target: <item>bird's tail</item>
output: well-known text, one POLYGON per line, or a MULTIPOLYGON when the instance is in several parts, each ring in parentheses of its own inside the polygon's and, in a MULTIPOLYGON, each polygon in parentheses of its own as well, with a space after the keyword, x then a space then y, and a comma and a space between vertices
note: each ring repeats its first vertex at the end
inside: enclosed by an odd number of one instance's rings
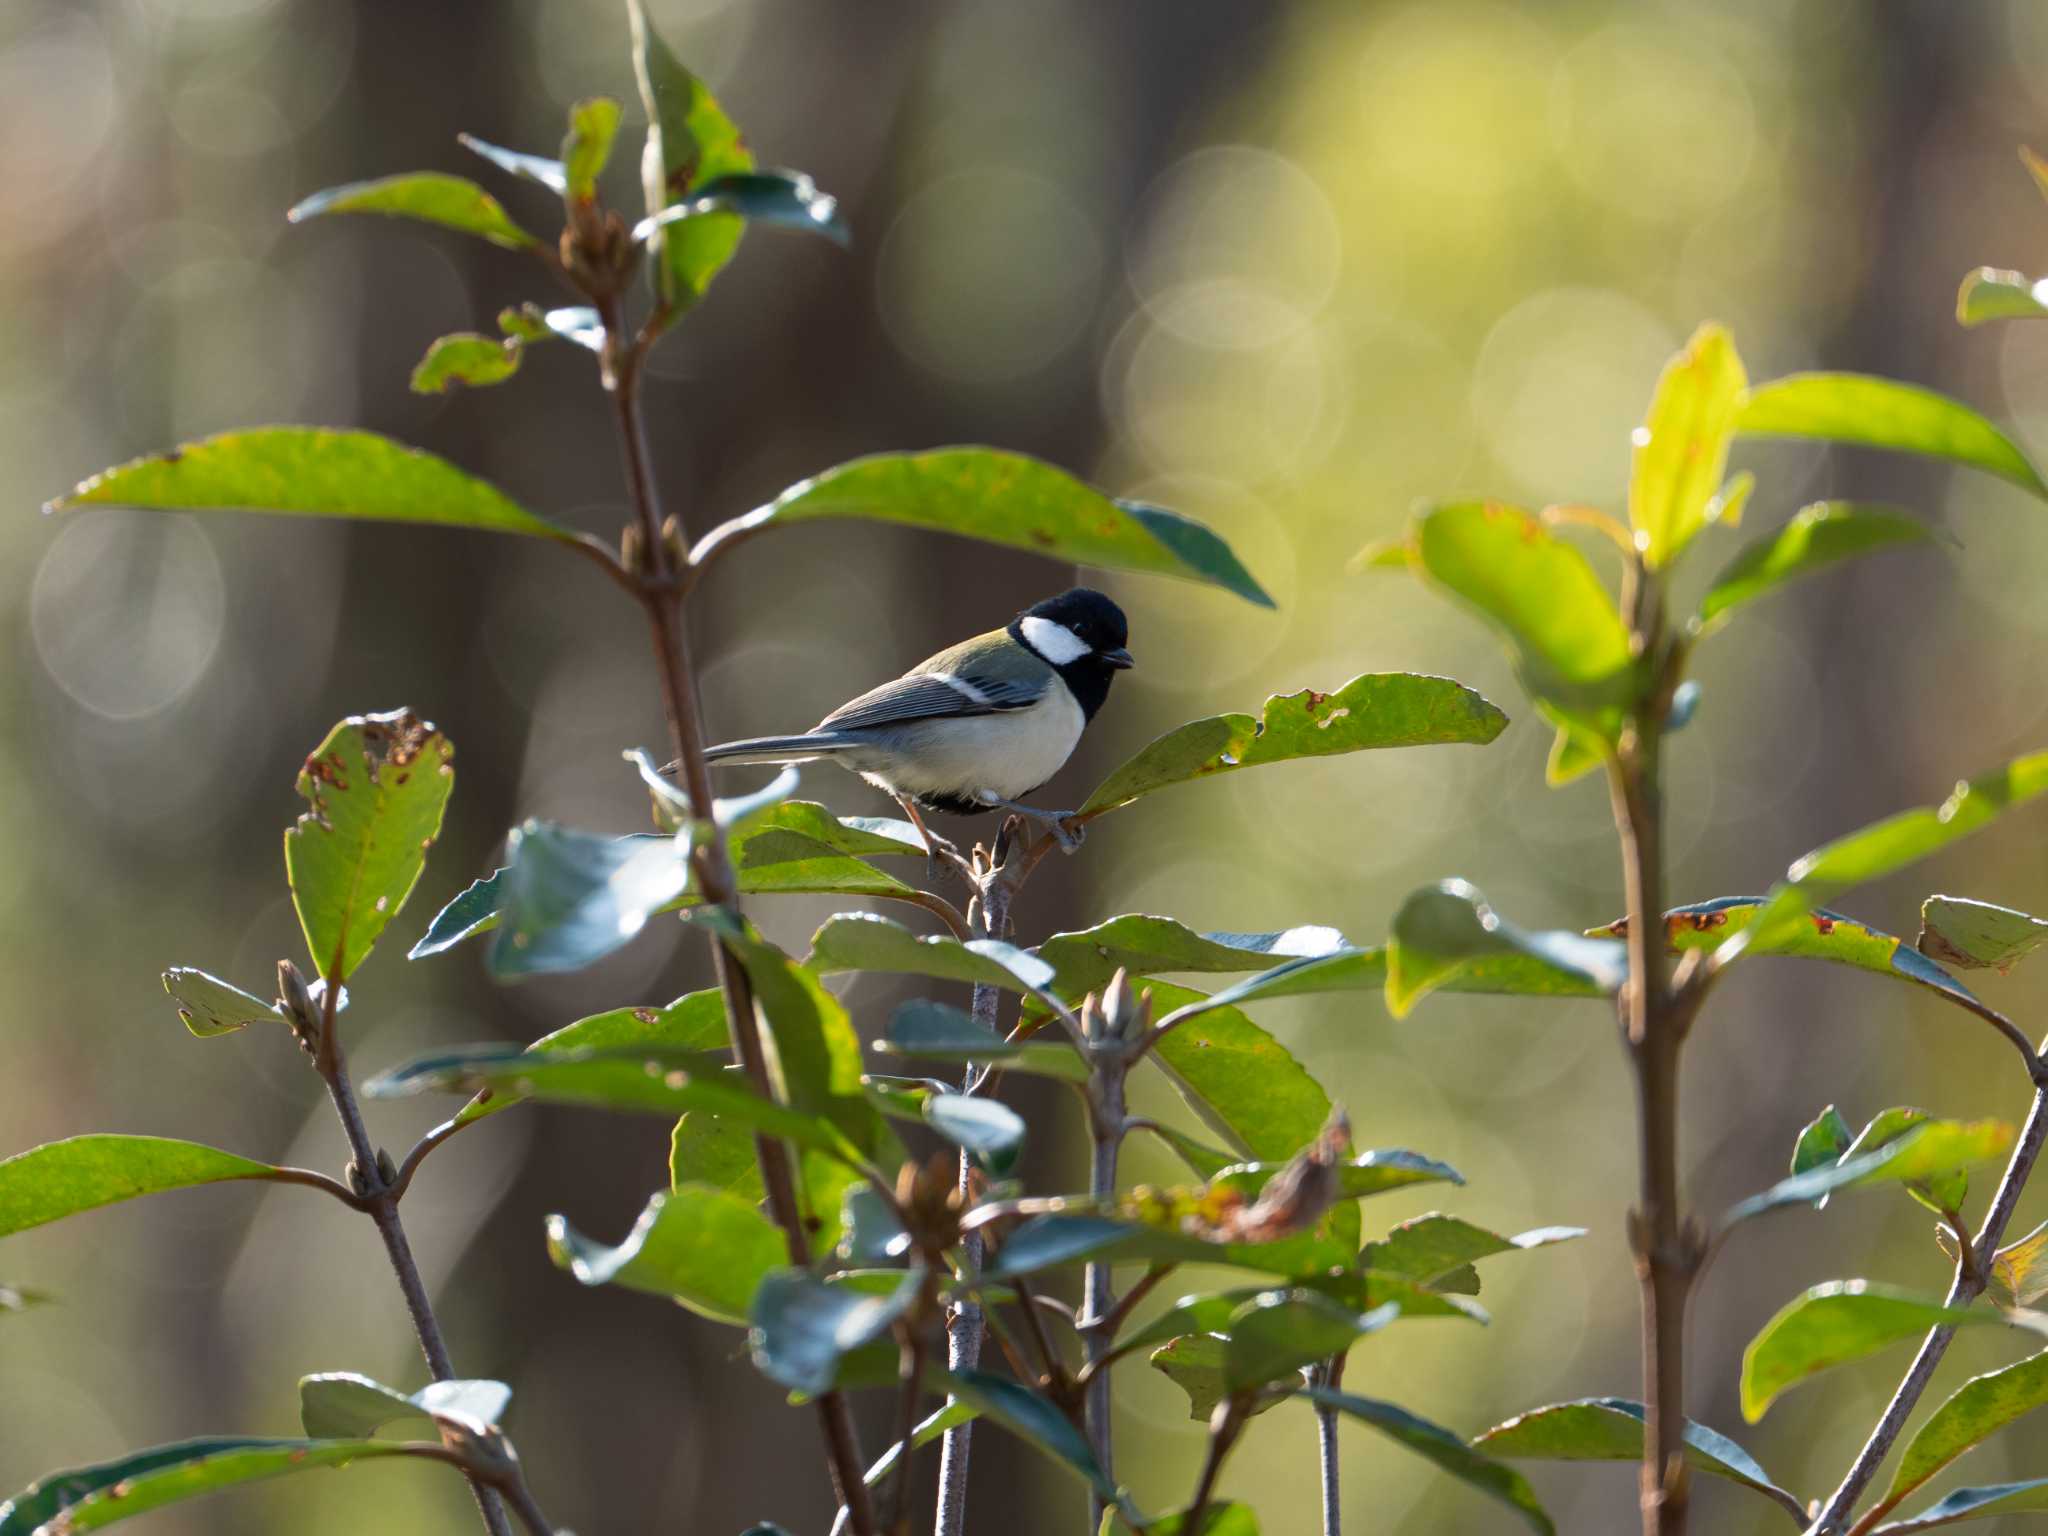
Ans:
POLYGON ((791 736, 775 736, 745 739, 714 746, 705 751, 706 763, 719 762, 737 764, 770 764, 808 761, 831 756, 856 743, 834 732, 814 732, 791 736))

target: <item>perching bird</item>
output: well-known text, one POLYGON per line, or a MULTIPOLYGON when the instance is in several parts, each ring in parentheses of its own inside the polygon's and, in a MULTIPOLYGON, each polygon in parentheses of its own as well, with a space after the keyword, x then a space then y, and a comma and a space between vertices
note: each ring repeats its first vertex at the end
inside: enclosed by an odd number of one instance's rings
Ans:
POLYGON ((895 797, 931 844, 915 806, 965 815, 993 809, 1012 810, 1048 824, 1064 848, 1079 841, 1062 823, 1067 813, 1042 811, 1017 803, 1057 773, 1104 702, 1116 671, 1131 667, 1125 614, 1105 594, 1077 587, 1026 609, 1007 625, 943 650, 903 675, 844 704, 805 734, 747 739, 712 747, 706 762, 785 764, 823 759, 841 764, 895 797))

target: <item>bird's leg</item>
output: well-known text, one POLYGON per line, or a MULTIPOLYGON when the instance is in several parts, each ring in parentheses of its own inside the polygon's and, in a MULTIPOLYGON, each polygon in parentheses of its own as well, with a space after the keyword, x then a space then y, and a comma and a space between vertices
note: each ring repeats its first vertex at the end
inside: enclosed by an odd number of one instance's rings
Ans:
POLYGON ((1085 827, 1078 824, 1068 826, 1077 813, 1070 811, 1048 811, 1028 806, 984 792, 980 797, 983 803, 991 807, 1004 809, 1044 825, 1064 852, 1070 854, 1078 850, 1085 837, 1085 827))
POLYGON ((929 861, 935 871, 949 862, 956 870, 966 870, 967 863, 957 846, 929 829, 910 797, 893 796, 924 842, 929 861))

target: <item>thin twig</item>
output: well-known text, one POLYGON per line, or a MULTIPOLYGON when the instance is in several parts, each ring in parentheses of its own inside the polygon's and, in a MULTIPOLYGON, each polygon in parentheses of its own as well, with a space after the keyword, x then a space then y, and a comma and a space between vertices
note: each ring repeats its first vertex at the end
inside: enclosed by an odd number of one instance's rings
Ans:
POLYGON ((483 1115, 472 1116, 466 1119, 459 1114, 433 1127, 419 1139, 398 1168, 398 1175, 390 1190, 391 1198, 395 1201, 402 1200, 419 1167, 430 1153, 464 1129, 481 1122, 483 1115))
MULTIPOLYGON (((971 1455, 973 1420, 950 1427, 943 1436, 933 1536, 963 1536, 971 1455)), ((965 1293, 955 1303, 947 1324, 949 1370, 974 1369, 979 1360, 987 1320, 981 1300, 965 1293)), ((994 870, 970 910, 974 927, 968 932, 956 932, 957 937, 1008 938, 1010 931, 1009 910, 1010 888, 994 870)), ((998 1033, 1001 993, 993 984, 979 983, 972 989, 971 1008, 975 1019, 993 1033, 998 1033)), ((978 1234, 968 1233, 962 1241, 963 1264, 978 1274, 984 1247, 978 1234)), ((959 1182, 963 1193, 970 1188, 973 1168, 964 1149, 959 1158, 959 1182)), ((1026 1311, 1033 1329, 1042 1334, 1038 1321, 1027 1305, 1026 1311)), ((976 1086, 971 1066, 964 1075, 968 1089, 976 1086)))
MULTIPOLYGON (((349 1142, 357 1178, 363 1183, 365 1207, 378 1231, 408 1309, 422 1353, 436 1382, 455 1378, 454 1367, 400 1217, 397 1199, 381 1171, 379 1155, 363 1121, 336 1028, 336 1005, 341 989, 335 966, 330 968, 315 1062, 349 1142)), ((468 1478, 486 1528, 495 1536, 512 1536, 499 1494, 472 1472, 468 1478)))
MULTIPOLYGON (((1808 1536, 1836 1536, 1844 1528, 1857 1501, 1882 1464, 1930 1382, 1953 1337, 1954 1327, 1940 1327, 1929 1332, 1874 1430, 1857 1455, 1847 1475, 1810 1526, 1808 1536)), ((2028 1117, 1973 1245, 1978 1254, 1995 1254, 2048 1136, 2048 1085, 2036 1089, 2028 1117)), ((1967 1306, 1984 1290, 1986 1266, 1960 1261, 1946 1299, 1948 1306, 1967 1306)), ((1861 1532, 1893 1506, 1882 1502, 1854 1528, 1861 1532)))
POLYGON ((906 1531, 917 1414, 924 1370, 925 1345, 922 1313, 917 1313, 904 1327, 900 1358, 901 1387, 897 1441, 898 1455, 892 1478, 891 1512, 886 1529, 893 1536, 906 1531))
POLYGON ((1242 1398, 1234 1397, 1223 1401, 1212 1416, 1207 1450, 1195 1493, 1180 1527, 1185 1536, 1201 1536, 1223 1462, 1238 1437, 1246 1417, 1246 1403, 1242 1398))
MULTIPOLYGON (((1116 1193, 1118 1158, 1125 1125, 1124 1093, 1126 1064, 1120 1055, 1106 1052, 1096 1057, 1090 1088, 1089 1116, 1091 1129, 1090 1196, 1098 1202, 1108 1202, 1116 1193)), ((1080 1324, 1089 1362, 1099 1361, 1113 1345, 1105 1326, 1117 1306, 1112 1287, 1112 1265, 1106 1260, 1093 1260, 1085 1266, 1083 1308, 1080 1324)), ((1103 1473, 1114 1479, 1113 1429, 1109 1374, 1099 1366, 1084 1395, 1084 1414, 1088 1439, 1103 1473)), ((1105 1507, 1099 1494, 1091 1495, 1091 1531, 1100 1525, 1105 1507)))
MULTIPOLYGON (((691 804, 702 815, 713 805, 695 675, 690 665, 679 575, 665 536, 638 391, 646 339, 625 344, 617 294, 593 294, 606 335, 605 375, 645 568, 629 572, 646 618, 660 674, 674 751, 691 804)), ((875 1536, 873 1506, 863 1476, 865 1463, 847 1400, 835 1389, 815 1398, 825 1441, 828 1465, 840 1502, 849 1508, 854 1536, 875 1536)), ((713 953, 734 1051, 756 1092, 773 1097, 750 984, 744 968, 723 943, 714 941, 713 953)), ((783 1232, 792 1264, 806 1264, 809 1253, 788 1147, 772 1137, 756 1135, 755 1148, 771 1215, 783 1232)), ((692 850, 699 887, 707 901, 737 912, 737 885, 723 835, 716 827, 692 850)))
POLYGON ((294 1167, 278 1167, 263 1176, 268 1181, 303 1185, 329 1194, 354 1210, 367 1213, 371 1208, 371 1202, 357 1195, 340 1181, 316 1171, 294 1167))
MULTIPOLYGON (((1342 1514, 1341 1487, 1341 1466, 1339 1454, 1338 1411, 1326 1403, 1318 1401, 1315 1405, 1318 1428, 1319 1456, 1323 1528, 1321 1536, 1341 1536, 1342 1514)), ((1318 1368, 1319 1383, 1332 1391, 1340 1391, 1347 1357, 1339 1353, 1318 1368)))

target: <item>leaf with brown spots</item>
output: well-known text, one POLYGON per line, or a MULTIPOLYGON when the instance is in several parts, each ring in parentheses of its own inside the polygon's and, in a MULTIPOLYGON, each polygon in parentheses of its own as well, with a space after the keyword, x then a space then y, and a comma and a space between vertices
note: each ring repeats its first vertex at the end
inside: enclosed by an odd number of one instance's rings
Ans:
POLYGON ((406 709, 386 714, 350 717, 339 724, 306 760, 296 787, 311 806, 285 834, 285 857, 291 889, 315 968, 331 986, 345 980, 368 954, 379 935, 404 904, 423 868, 427 850, 438 834, 453 782, 452 745, 434 726, 406 709))
POLYGON ((1258 719, 1244 712, 1219 715, 1187 723, 1162 736, 1110 774, 1085 802, 1081 815, 1098 815, 1158 789, 1242 768, 1378 748, 1491 742, 1508 723, 1505 714, 1480 694, 1450 679, 1405 673, 1365 674, 1328 693, 1311 689, 1268 698, 1258 719))

